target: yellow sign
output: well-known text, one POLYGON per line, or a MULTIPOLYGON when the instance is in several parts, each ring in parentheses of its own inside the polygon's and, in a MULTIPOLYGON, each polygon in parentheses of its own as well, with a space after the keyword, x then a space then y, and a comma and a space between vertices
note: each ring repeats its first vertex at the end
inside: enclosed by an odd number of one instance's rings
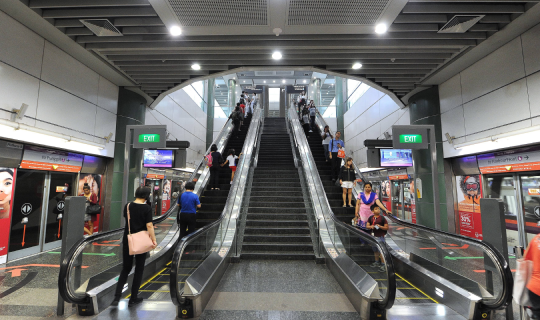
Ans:
POLYGON ((182 314, 186 315, 187 314, 187 310, 182 310, 182 314))

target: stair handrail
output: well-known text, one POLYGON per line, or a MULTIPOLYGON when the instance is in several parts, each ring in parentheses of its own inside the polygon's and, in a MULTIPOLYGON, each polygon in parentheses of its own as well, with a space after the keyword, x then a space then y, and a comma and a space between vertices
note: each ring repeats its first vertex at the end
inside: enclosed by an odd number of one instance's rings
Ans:
MULTIPOLYGON (((345 224, 336 217, 331 208, 324 190, 322 181, 319 174, 306 137, 301 128, 297 113, 294 107, 289 108, 288 117, 291 125, 294 129, 295 142, 300 151, 301 161, 305 168, 306 174, 311 171, 312 184, 309 188, 311 194, 312 201, 316 202, 315 209, 317 219, 325 223, 328 236, 322 237, 321 241, 325 244, 331 241, 335 251, 334 253, 329 253, 329 255, 335 258, 337 253, 345 253, 344 247, 339 243, 335 243, 335 237, 331 236, 332 224, 343 228, 369 243, 376 245, 379 251, 383 256, 386 263, 388 284, 385 297, 381 300, 377 300, 378 309, 389 309, 394 305, 397 289, 394 268, 390 253, 385 244, 378 239, 356 228, 351 225, 345 224)), ((318 229, 321 230, 321 225, 318 229)))
MULTIPOLYGON (((482 305, 487 309, 496 310, 511 304, 512 300, 513 278, 511 269, 509 264, 499 250, 492 245, 477 239, 472 238, 435 229, 421 225, 408 222, 401 219, 393 215, 382 213, 382 214, 396 224, 414 229, 418 229, 426 232, 451 238, 457 241, 474 243, 475 245, 480 247, 489 255, 490 259, 496 263, 496 266, 500 273, 504 284, 504 289, 499 298, 492 301, 482 299, 482 305)), ((327 124, 322 115, 317 114, 316 122, 321 132, 327 124)), ((368 182, 358 167, 353 160, 353 166, 357 175, 365 182, 368 182)), ((354 196, 357 197, 360 191, 360 186, 358 183, 353 189, 354 196)))

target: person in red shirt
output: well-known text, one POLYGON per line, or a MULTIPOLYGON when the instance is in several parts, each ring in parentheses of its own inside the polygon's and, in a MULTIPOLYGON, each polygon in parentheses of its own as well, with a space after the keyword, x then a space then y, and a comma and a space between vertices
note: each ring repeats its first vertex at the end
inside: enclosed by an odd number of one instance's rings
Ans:
MULTIPOLYGON (((92 192, 91 193, 90 186, 86 183, 85 182, 83 189, 83 193, 79 194, 79 196, 85 196, 87 200, 86 201, 86 208, 90 205, 94 205, 98 203, 98 199, 96 194, 92 192)), ((88 230, 85 226, 84 230, 88 235, 92 235, 93 234, 94 226, 93 224, 95 220, 96 222, 97 217, 96 215, 92 215, 85 213, 85 219, 88 223, 88 230)))
POLYGON ((535 317, 531 319, 540 319, 540 234, 534 237, 530 243, 525 254, 524 259, 529 260, 533 262, 533 270, 532 275, 527 285, 527 289, 529 290, 529 296, 531 304, 531 310, 534 316, 535 317))
MULTIPOLYGON (((372 204, 370 209, 373 215, 369 217, 365 227, 369 230, 372 230, 375 237, 385 244, 385 236, 389 227, 387 221, 380 213, 380 207, 376 204, 372 204)), ((370 267, 378 267, 380 272, 386 272, 385 263, 383 257, 376 246, 371 247, 374 251, 375 261, 370 267)))

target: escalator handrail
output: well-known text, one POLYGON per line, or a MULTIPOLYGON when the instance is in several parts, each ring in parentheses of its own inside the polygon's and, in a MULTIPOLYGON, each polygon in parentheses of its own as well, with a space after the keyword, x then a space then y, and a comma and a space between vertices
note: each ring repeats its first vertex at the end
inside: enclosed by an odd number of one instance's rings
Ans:
MULTIPOLYGON (((355 235, 365 240, 370 243, 377 243, 379 248, 379 252, 383 255, 386 266, 388 279, 386 295, 383 299, 377 301, 379 309, 389 309, 393 306, 395 301, 397 288, 396 283, 396 277, 391 254, 386 246, 383 242, 369 234, 339 220, 335 215, 331 208, 325 191, 321 191, 325 194, 319 196, 327 210, 334 224, 343 227, 355 235)), ((309 151, 305 154, 312 163, 315 163, 313 156, 305 135, 300 134, 301 137, 295 137, 297 143, 301 143, 306 146, 309 151)), ((312 176, 321 187, 323 185, 317 167, 314 167, 315 172, 312 171, 312 176)), ((295 124, 299 126, 299 121, 296 117, 291 119, 295 124)), ((296 114, 295 110, 293 109, 293 114, 296 114)))
MULTIPOLYGON (((182 296, 179 294, 178 279, 178 267, 181 263, 181 259, 186 247, 194 241, 211 230, 216 226, 222 223, 229 211, 233 209, 230 202, 233 197, 233 192, 231 192, 236 185, 237 187, 237 179, 235 179, 227 198, 226 204, 219 218, 215 221, 191 233, 180 240, 173 254, 171 265, 170 288, 171 301, 176 305, 180 305, 182 296)), ((258 107, 253 114, 252 119, 246 140, 242 149, 242 154, 247 154, 248 147, 249 148, 255 149, 257 140, 256 137, 261 128, 260 123, 262 118, 261 114, 262 110, 258 107), (254 132, 255 139, 250 143, 247 137, 251 137, 251 132, 254 132)), ((247 157, 243 156, 237 166, 237 171, 234 177, 241 176, 243 170, 246 170, 250 168, 245 168, 245 162, 247 157)))
MULTIPOLYGON (((489 243, 476 239, 435 229, 421 225, 411 223, 400 219, 395 216, 382 213, 396 224, 414 229, 418 229, 438 235, 440 235, 460 241, 468 241, 482 248, 490 257, 493 261, 497 263, 497 267, 501 273, 501 278, 506 285, 506 289, 498 300, 492 303, 491 302, 482 300, 482 304, 487 308, 495 310, 510 304, 512 300, 513 277, 509 264, 499 250, 489 243)), ((353 165, 357 174, 366 182, 368 181, 361 172, 353 159, 353 165)), ((323 126, 327 125, 323 117, 319 115, 318 119, 323 126)), ((357 193, 355 189, 353 187, 353 192, 357 193)))
MULTIPOLYGON (((80 297, 75 296, 69 287, 69 273, 74 262, 74 258, 78 256, 81 251, 85 248, 88 243, 94 242, 107 237, 113 234, 124 232, 124 227, 98 233, 79 240, 69 251, 61 263, 60 268, 58 284, 60 294, 64 300, 70 303, 75 303, 79 304, 83 303, 87 303, 88 296, 80 297)), ((177 209, 176 205, 172 205, 170 209, 163 215, 153 218, 153 224, 155 225, 161 223, 172 215, 177 209)), ((214 142, 222 137, 226 130, 233 121, 229 119, 223 126, 214 142)), ((204 157, 203 157, 194 171, 191 175, 188 181, 193 181, 200 167, 204 165, 204 157)), ((210 150, 210 147, 207 151, 207 154, 210 150)))
MULTIPOLYGON (((59 293, 66 302, 79 304, 88 302, 88 296, 78 297, 74 295, 69 286, 70 272, 75 259, 88 244, 108 237, 111 235, 124 232, 125 226, 117 229, 97 233, 85 238, 80 239, 68 252, 61 262, 58 281, 59 293)), ((172 206, 166 213, 153 219, 153 224, 155 225, 164 221, 172 215, 176 211, 176 206, 172 206)))

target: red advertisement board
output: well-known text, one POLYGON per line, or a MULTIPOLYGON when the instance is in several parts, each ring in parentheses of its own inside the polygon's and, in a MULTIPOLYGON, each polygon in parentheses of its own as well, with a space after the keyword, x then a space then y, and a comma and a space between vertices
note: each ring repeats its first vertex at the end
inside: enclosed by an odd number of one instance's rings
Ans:
POLYGON ((162 205, 162 208, 161 213, 164 214, 169 210, 171 203, 171 180, 164 180, 163 183, 162 205))
POLYGON ((391 201, 391 185, 389 180, 386 180, 381 182, 381 192, 382 196, 380 198, 382 203, 388 210, 392 210, 391 201))
POLYGON ((460 229, 460 234, 466 236, 482 240, 483 239, 482 230, 480 206, 480 199, 482 195, 481 175, 470 175, 468 176, 460 176, 456 177, 456 181, 458 198, 458 206, 460 229))
POLYGON ((7 259, 11 220, 12 208, 16 174, 16 169, 10 168, 0 168, 0 264, 6 263, 7 259))

